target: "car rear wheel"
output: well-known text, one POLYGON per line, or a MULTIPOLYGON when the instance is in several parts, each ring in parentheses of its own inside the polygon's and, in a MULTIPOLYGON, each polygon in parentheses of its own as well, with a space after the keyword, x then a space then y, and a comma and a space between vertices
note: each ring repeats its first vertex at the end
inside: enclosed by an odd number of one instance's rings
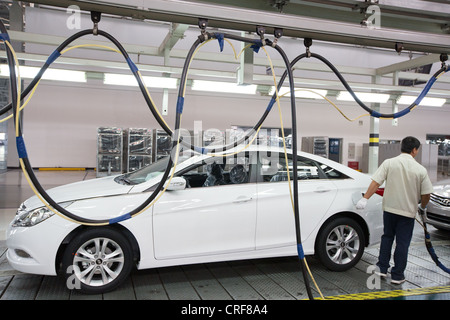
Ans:
POLYGON ((335 271, 344 271, 353 267, 360 259, 364 251, 365 235, 359 223, 350 218, 345 217, 341 217, 329 221, 320 232, 316 244, 316 254, 321 262, 329 269, 335 271))
POLYGON ((131 246, 127 239, 119 232, 110 228, 103 227, 101 228, 94 228, 85 230, 68 244, 63 257, 63 270, 67 279, 66 283, 70 289, 79 289, 83 292, 92 294, 97 293, 101 293, 113 290, 119 286, 128 276, 133 266, 133 259, 131 246))

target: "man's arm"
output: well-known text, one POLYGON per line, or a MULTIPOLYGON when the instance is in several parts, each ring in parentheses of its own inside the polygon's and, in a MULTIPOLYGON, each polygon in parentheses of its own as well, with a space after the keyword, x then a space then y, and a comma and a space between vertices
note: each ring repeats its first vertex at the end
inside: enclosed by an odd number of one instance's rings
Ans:
POLYGON ((424 194, 426 195, 421 195, 421 207, 424 208, 426 207, 430 199, 430 194, 424 194))
POLYGON ((380 184, 379 184, 373 180, 372 181, 363 197, 366 199, 370 199, 371 196, 377 191, 380 186, 380 184))
POLYGON ((360 199, 356 205, 356 209, 363 209, 366 207, 367 201, 378 189, 380 186, 380 184, 379 184, 373 180, 372 181, 368 188, 366 192, 363 196, 364 197, 360 199))

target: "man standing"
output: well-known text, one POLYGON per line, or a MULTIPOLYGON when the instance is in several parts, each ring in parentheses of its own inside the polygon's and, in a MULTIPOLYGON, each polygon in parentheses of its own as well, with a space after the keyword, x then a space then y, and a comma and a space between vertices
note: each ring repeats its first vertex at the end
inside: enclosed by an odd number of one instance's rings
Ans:
POLYGON ((357 209, 364 209, 369 198, 375 193, 379 186, 385 183, 385 187, 383 199, 383 211, 384 233, 381 239, 379 258, 377 264, 380 270, 381 276, 386 276, 389 265, 394 238, 396 242, 396 247, 394 253, 394 266, 391 270, 391 282, 395 284, 400 284, 405 281, 404 270, 406 269, 408 252, 414 227, 414 221, 418 206, 420 200, 419 206, 423 211, 430 200, 430 195, 433 191, 432 184, 424 167, 415 161, 414 157, 418 154, 418 150, 420 146, 419 140, 414 137, 405 137, 401 143, 401 153, 399 156, 385 160, 372 176, 372 181, 362 199, 360 199, 356 206, 357 209))

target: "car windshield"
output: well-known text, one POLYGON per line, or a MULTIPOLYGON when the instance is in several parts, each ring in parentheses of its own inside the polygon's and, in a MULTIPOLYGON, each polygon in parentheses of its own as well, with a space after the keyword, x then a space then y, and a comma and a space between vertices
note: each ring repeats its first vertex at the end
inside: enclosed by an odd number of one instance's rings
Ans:
MULTIPOLYGON (((163 174, 166 169, 169 160, 169 156, 166 156, 149 165, 132 172, 124 174, 119 176, 114 179, 115 182, 121 184, 134 185, 142 183, 154 178, 163 174)), ((191 157, 191 155, 187 155, 183 153, 179 157, 177 166, 191 157)))

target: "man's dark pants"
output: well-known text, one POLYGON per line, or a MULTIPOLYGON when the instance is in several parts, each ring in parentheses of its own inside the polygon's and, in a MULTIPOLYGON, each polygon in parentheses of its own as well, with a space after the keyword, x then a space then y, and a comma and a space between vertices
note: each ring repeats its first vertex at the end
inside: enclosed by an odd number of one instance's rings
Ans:
POLYGON ((383 215, 384 229, 384 233, 381 239, 379 259, 377 265, 379 268, 381 273, 387 273, 387 271, 390 266, 389 262, 390 260, 393 243, 395 239, 396 245, 394 255, 394 265, 391 271, 391 276, 392 280, 401 280, 405 279, 404 272, 406 268, 409 248, 412 237, 414 226, 414 218, 412 218, 390 213, 385 210, 383 215))

